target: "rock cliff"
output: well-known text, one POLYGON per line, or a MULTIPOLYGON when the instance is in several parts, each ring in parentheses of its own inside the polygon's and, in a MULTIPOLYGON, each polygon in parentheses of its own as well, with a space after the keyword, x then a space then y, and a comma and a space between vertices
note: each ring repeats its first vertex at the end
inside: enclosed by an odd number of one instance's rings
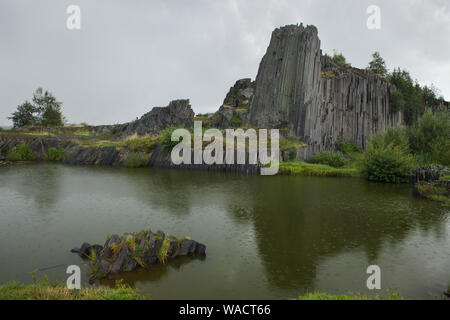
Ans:
POLYGON ((389 126, 394 126, 402 122, 402 115, 391 110, 390 95, 395 89, 385 80, 370 72, 338 64, 321 52, 317 29, 313 26, 292 25, 279 28, 274 31, 267 51, 260 64, 256 80, 254 96, 249 109, 248 124, 254 126, 284 129, 289 137, 294 137, 306 142, 308 146, 299 150, 296 158, 304 160, 323 149, 335 150, 339 139, 356 142, 360 147, 365 148, 368 138, 374 133, 384 130, 389 126))
POLYGON ((189 128, 193 127, 194 112, 191 107, 190 103, 188 99, 171 101, 167 107, 155 107, 149 112, 143 115, 141 118, 129 123, 114 125, 98 126, 93 129, 93 133, 100 135, 112 134, 119 135, 123 137, 129 136, 135 134, 142 136, 148 134, 155 135, 166 128, 172 126, 189 128))

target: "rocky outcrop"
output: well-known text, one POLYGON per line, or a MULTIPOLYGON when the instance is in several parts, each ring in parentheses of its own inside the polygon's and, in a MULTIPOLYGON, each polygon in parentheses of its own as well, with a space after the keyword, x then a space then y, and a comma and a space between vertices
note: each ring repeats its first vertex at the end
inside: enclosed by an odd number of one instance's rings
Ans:
POLYGON ((76 253, 81 257, 86 259, 90 259, 93 272, 90 279, 90 282, 124 272, 131 272, 139 268, 148 268, 152 265, 157 264, 164 264, 169 260, 184 256, 195 256, 204 257, 206 254, 206 246, 187 237, 182 240, 170 235, 166 235, 162 230, 155 233, 149 230, 132 233, 127 233, 121 236, 115 235, 108 237, 104 245, 91 245, 85 242, 81 247, 72 249, 71 252, 76 253))
POLYGON ((122 137, 130 136, 134 134, 141 136, 149 134, 150 135, 155 135, 170 126, 190 128, 193 127, 194 112, 191 107, 189 100, 175 100, 170 102, 168 106, 164 107, 155 107, 149 112, 143 115, 141 118, 129 123, 106 126, 98 126, 93 129, 92 132, 97 135, 118 135, 122 137))
POLYGON ((298 157, 305 161, 312 155, 324 149, 335 150, 339 139, 356 142, 361 148, 365 148, 369 137, 373 134, 402 122, 402 114, 391 111, 390 94, 395 89, 385 80, 367 71, 336 64, 329 57, 322 55, 317 29, 313 26, 293 25, 277 29, 273 32, 269 47, 261 62, 256 80, 254 97, 250 105, 248 124, 252 126, 285 129, 288 136, 297 138, 307 143, 307 147, 300 150, 298 157))
POLYGON ((424 182, 428 182, 435 181, 439 180, 441 176, 446 175, 450 175, 450 169, 444 166, 438 165, 432 165, 428 166, 416 167, 411 170, 411 183, 424 182))
POLYGON ((215 114, 213 114, 206 124, 211 127, 224 128, 234 128, 241 127, 248 122, 248 108, 254 96, 255 82, 253 82, 247 78, 239 80, 231 87, 224 100, 223 104, 215 114))
POLYGON ((224 100, 223 105, 237 108, 241 107, 248 107, 249 104, 254 94, 255 82, 252 82, 250 78, 244 78, 246 79, 241 79, 236 82, 233 87, 231 87, 224 100))

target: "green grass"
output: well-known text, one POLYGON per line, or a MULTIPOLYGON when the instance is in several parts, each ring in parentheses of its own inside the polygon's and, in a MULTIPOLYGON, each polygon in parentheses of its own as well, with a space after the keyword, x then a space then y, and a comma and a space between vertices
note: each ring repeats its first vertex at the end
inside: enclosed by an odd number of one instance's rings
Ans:
POLYGON ((417 187, 417 191, 424 197, 441 203, 446 206, 450 206, 450 198, 448 195, 447 189, 444 187, 440 187, 433 185, 430 183, 418 183, 417 187))
POLYGON ((28 285, 16 282, 11 282, 0 286, 0 300, 144 300, 145 298, 132 288, 120 282, 116 282, 116 288, 83 288, 80 290, 70 290, 64 286, 56 283, 52 284, 45 280, 28 285))
POLYGON ((350 177, 359 176, 359 172, 358 168, 353 167, 335 168, 327 165, 306 163, 302 162, 284 162, 280 163, 279 173, 283 175, 289 175, 310 176, 333 177, 350 177))

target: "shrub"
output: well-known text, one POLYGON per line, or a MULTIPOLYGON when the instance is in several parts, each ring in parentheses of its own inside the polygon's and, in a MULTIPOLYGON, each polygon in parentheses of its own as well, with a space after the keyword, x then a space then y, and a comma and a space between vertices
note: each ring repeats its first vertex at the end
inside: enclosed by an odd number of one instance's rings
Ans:
POLYGON ((350 155, 351 153, 360 152, 362 151, 360 147, 353 141, 344 141, 343 139, 339 139, 338 142, 338 147, 339 151, 345 154, 350 155))
POLYGON ((329 165, 329 166, 337 168, 342 167, 346 164, 346 161, 342 154, 338 153, 335 153, 327 151, 323 151, 318 154, 312 157, 310 160, 311 163, 329 165))
POLYGON ((349 67, 350 65, 351 64, 347 63, 346 59, 342 53, 334 52, 332 59, 337 63, 349 67))
POLYGON ((407 130, 406 128, 400 126, 398 127, 388 128, 385 132, 381 132, 376 134, 371 137, 369 144, 376 148, 382 147, 386 147, 391 144, 394 146, 398 146, 408 152, 409 152, 409 142, 407 130))
POLYGON ((63 158, 63 153, 62 151, 57 149, 53 147, 48 149, 48 160, 51 161, 61 161, 63 158))
POLYGON ((178 141, 172 141, 171 136, 172 138, 172 134, 176 129, 175 127, 171 126, 162 131, 161 130, 160 136, 162 145, 167 149, 170 151, 180 142, 178 141))
POLYGON ((430 157, 432 162, 443 165, 449 167, 450 165, 450 139, 447 139, 441 143, 437 143, 433 144, 430 157))
POLYGON ((155 140, 151 137, 142 137, 144 138, 140 138, 128 140, 125 143, 129 150, 135 152, 149 152, 153 150, 157 145, 157 141, 155 140))
POLYGON ((391 143, 387 145, 377 145, 373 143, 370 143, 368 148, 364 155, 362 162, 362 175, 371 181, 376 181, 394 183, 403 183, 408 182, 409 178, 410 167, 412 166, 412 157, 404 147, 391 143))
POLYGON ((129 168, 136 168, 146 166, 149 160, 143 157, 138 153, 130 153, 125 161, 125 166, 129 168))
POLYGON ((36 160, 36 156, 35 155, 28 146, 22 144, 13 148, 9 153, 7 157, 7 160, 12 161, 31 161, 36 160))
POLYGON ((443 111, 434 113, 430 110, 428 110, 419 121, 416 127, 410 128, 408 132, 409 143, 412 151, 415 154, 421 154, 429 162, 436 162, 442 164, 448 163, 448 156, 446 159, 445 155, 448 154, 448 149, 450 137, 450 115, 448 111, 443 111))

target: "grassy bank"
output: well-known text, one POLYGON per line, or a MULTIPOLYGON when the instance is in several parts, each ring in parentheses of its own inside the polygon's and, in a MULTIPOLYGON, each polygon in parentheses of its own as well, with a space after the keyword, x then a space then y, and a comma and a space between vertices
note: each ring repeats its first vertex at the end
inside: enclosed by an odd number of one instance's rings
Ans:
POLYGON ((146 298, 135 291, 135 290, 123 284, 118 283, 115 288, 83 288, 80 290, 69 290, 64 286, 57 284, 51 284, 45 281, 41 281, 30 285, 26 285, 18 282, 11 282, 0 286, 0 300, 143 300, 146 298))
POLYGON ((307 176, 333 177, 352 177, 359 176, 359 169, 356 167, 351 167, 335 168, 327 165, 319 164, 313 164, 301 162, 293 161, 295 162, 284 162, 280 163, 279 173, 282 175, 307 176))

